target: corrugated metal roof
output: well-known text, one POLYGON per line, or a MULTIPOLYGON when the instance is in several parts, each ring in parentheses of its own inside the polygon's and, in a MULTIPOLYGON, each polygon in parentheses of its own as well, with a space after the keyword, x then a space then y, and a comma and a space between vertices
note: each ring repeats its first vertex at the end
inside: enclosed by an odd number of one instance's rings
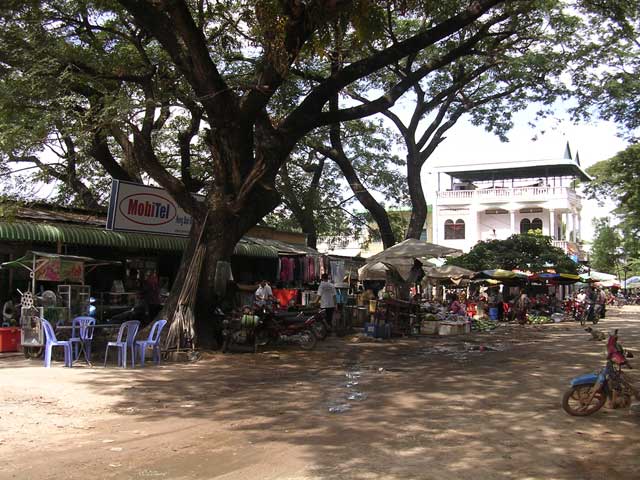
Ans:
MULTIPOLYGON (((100 228, 60 224, 55 225, 42 223, 20 222, 21 221, 10 222, 0 221, 0 240, 22 242, 56 243, 60 242, 64 244, 131 249, 166 251, 182 251, 187 247, 188 238, 137 233, 121 232, 116 232, 100 228)), ((278 258, 278 252, 274 247, 255 243, 250 240, 243 239, 235 246, 234 255, 267 258, 278 258)))

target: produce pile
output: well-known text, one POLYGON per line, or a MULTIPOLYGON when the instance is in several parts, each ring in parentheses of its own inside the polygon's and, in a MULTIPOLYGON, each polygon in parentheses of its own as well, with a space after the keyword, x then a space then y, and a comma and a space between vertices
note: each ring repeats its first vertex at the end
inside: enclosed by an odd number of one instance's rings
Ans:
POLYGON ((480 319, 473 319, 471 327, 472 331, 478 331, 482 332, 489 331, 494 329, 498 327, 498 322, 480 319))
POLYGON ((541 324, 552 323, 553 321, 550 317, 546 316, 538 315, 528 315, 528 323, 535 324, 541 324))

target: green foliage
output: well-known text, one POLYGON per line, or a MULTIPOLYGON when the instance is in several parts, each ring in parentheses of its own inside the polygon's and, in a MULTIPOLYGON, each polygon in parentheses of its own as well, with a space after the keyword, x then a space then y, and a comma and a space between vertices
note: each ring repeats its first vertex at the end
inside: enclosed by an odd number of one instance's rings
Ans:
POLYGON ((625 232, 625 238, 637 237, 640 232, 640 145, 635 144, 618 153, 611 159, 599 162, 586 170, 593 177, 593 181, 585 185, 585 191, 590 198, 596 199, 602 203, 607 200, 613 201, 616 206, 614 214, 620 218, 621 222, 620 228, 625 232))
POLYGON ((608 218, 598 218, 593 220, 595 232, 594 238, 590 252, 590 266, 597 271, 618 275, 618 270, 620 255, 621 239, 615 227, 611 226, 608 218))
MULTIPOLYGON (((409 224, 409 220, 412 212, 408 210, 393 210, 389 209, 387 212, 393 233, 396 239, 402 239, 406 231, 409 224)), ((382 241, 380 229, 369 212, 356 214, 361 224, 366 226, 368 234, 368 236, 363 245, 364 249, 372 242, 378 242, 382 241)))
POLYGON ((615 121, 625 132, 628 137, 635 138, 636 131, 640 126, 640 44, 638 40, 640 33, 640 2, 636 0, 582 0, 577 3, 586 27, 580 29, 575 36, 574 60, 571 71, 573 87, 570 95, 578 101, 573 111, 577 119, 588 119, 594 115, 605 119, 615 121))
POLYGON ((491 240, 478 242, 469 252, 458 257, 448 259, 446 263, 477 271, 492 269, 501 269, 510 270, 517 269, 536 272, 550 267, 555 268, 558 273, 577 273, 577 265, 560 249, 552 245, 550 237, 524 234, 516 234, 504 240, 491 240))

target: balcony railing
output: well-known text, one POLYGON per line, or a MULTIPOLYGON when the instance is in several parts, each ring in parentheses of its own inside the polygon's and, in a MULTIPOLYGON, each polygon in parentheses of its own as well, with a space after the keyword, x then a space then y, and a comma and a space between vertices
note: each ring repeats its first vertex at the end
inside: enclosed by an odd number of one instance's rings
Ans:
POLYGON ((566 252, 568 252, 570 243, 569 241, 561 240, 552 240, 552 244, 553 246, 561 249, 566 252))
POLYGON ((512 200, 548 200, 552 198, 558 198, 567 199, 572 202, 576 202, 578 198, 574 189, 566 187, 528 187, 498 188, 471 190, 463 190, 441 191, 437 192, 438 200, 451 200, 455 203, 470 203, 475 200, 484 201, 493 201, 500 202, 512 200))

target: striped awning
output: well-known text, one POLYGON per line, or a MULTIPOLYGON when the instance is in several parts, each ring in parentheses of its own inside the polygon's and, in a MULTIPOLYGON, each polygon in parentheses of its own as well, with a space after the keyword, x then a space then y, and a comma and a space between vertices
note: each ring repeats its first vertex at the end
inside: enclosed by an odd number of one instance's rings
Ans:
MULTIPOLYGON (((96 227, 88 227, 75 225, 36 223, 17 221, 12 222, 0 221, 0 241, 30 242, 75 245, 103 247, 110 247, 122 249, 168 251, 181 252, 187 247, 188 238, 139 233, 117 232, 96 227)), ((233 255, 266 258, 278 258, 278 251, 274 248, 257 244, 241 239, 235 248, 233 255)))

